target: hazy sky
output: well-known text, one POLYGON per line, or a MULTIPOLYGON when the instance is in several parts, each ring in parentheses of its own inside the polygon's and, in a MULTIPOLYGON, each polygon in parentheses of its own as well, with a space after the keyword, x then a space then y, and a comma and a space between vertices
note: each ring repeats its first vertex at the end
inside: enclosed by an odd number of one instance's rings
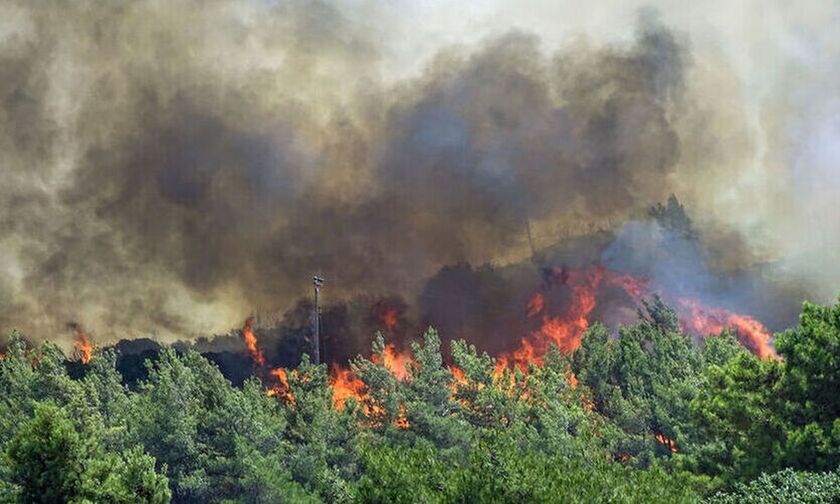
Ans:
POLYGON ((804 285, 816 300, 829 301, 840 293, 840 41, 836 35, 840 6, 836 2, 730 1, 680 2, 580 1, 267 1, 0 1, 0 331, 19 326, 37 340, 63 333, 66 322, 79 322, 105 337, 157 334, 169 339, 231 328, 254 306, 281 309, 306 290, 309 271, 321 268, 338 280, 334 293, 368 281, 371 289, 415 289, 442 265, 460 261, 501 263, 527 256, 523 222, 528 221, 540 246, 556 242, 557 230, 619 221, 674 193, 686 204, 718 269, 760 267, 768 277, 804 285))
POLYGON ((828 301, 840 294, 840 84, 840 39, 836 32, 840 17, 840 4, 829 1, 790 2, 784 1, 598 1, 588 2, 527 0, 514 2, 484 0, 462 3, 408 0, 388 3, 387 16, 397 21, 387 26, 383 36, 396 43, 386 44, 389 63, 383 66, 404 76, 415 71, 441 47, 454 44, 468 44, 513 28, 538 34, 546 48, 558 48, 582 38, 594 43, 621 44, 632 39, 639 10, 653 8, 664 24, 686 39, 699 74, 706 71, 705 96, 710 102, 721 102, 721 114, 731 114, 722 120, 742 123, 750 145, 736 166, 724 167, 730 178, 729 184, 716 183, 715 196, 703 199, 703 214, 740 228, 754 246, 793 270, 819 280, 819 296, 828 301))

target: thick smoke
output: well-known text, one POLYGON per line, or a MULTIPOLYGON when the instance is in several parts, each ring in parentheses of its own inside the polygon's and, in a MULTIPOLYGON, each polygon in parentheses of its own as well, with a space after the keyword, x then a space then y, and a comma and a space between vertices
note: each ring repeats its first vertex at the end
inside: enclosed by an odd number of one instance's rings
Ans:
POLYGON ((411 304, 418 293, 432 300, 436 283, 425 281, 448 265, 516 263, 566 238, 617 225, 688 184, 679 164, 685 152, 698 152, 693 128, 697 97, 686 77, 692 61, 687 43, 647 13, 640 16, 634 40, 620 45, 574 43, 553 53, 542 49, 538 37, 520 31, 493 37, 477 45, 443 50, 415 77, 393 81, 382 78, 383 43, 362 16, 322 2, 108 2, 4 2, 0 49, 0 144, 3 150, 0 226, 0 329, 17 327, 36 338, 66 337, 65 322, 78 321, 101 339, 152 335, 166 340, 226 330, 239 324, 253 310, 286 310, 307 291, 312 272, 325 276, 332 299, 399 294, 411 304))

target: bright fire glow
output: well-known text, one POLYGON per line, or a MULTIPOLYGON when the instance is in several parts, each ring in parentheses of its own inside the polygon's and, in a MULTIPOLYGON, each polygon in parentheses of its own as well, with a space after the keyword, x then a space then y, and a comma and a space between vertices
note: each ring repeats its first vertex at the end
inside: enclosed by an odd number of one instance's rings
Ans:
POLYGON ((676 446, 675 441, 671 439, 660 433, 656 433, 655 436, 656 441, 665 446, 673 453, 677 452, 678 450, 676 446))
MULTIPOLYGON (((519 348, 509 354, 504 354, 498 358, 497 375, 502 369, 514 365, 525 371, 529 364, 541 364, 543 355, 547 352, 550 345, 554 344, 563 352, 570 353, 579 346, 581 338, 590 325, 590 315, 596 307, 598 290, 605 283, 622 288, 635 300, 639 299, 645 290, 645 282, 629 275, 613 273, 601 267, 595 267, 587 270, 573 271, 555 268, 548 273, 548 279, 559 279, 559 283, 572 291, 572 298, 567 308, 560 314, 547 312, 544 292, 538 291, 531 297, 526 306, 526 314, 532 318, 540 317, 540 328, 521 340, 519 348)), ((551 284, 542 288, 545 292, 559 287, 551 284)))
MULTIPOLYGON (((599 265, 580 270, 556 268, 545 272, 545 284, 528 299, 524 313, 540 325, 521 340, 517 350, 497 356, 494 374, 499 379, 506 370, 515 367, 526 371, 531 364, 541 365, 545 354, 553 343, 564 353, 573 352, 580 344, 580 340, 591 324, 591 317, 598 305, 600 289, 617 289, 625 294, 637 305, 653 292, 646 279, 623 273, 613 272, 599 265), (570 296, 563 309, 557 314, 548 302, 548 297, 554 289, 568 289, 570 296)), ((761 358, 778 358, 772 347, 770 332, 758 320, 723 309, 705 306, 697 300, 682 298, 677 304, 678 317, 683 328, 703 336, 715 335, 728 328, 734 330, 743 344, 761 358)), ((343 409, 347 400, 351 397, 363 403, 368 396, 367 386, 347 367, 334 362, 330 367, 329 382, 333 391, 334 408, 343 409)), ((381 363, 399 380, 410 380, 413 360, 409 352, 400 351, 394 343, 387 343, 381 355, 370 356, 372 362, 381 363)), ((374 306, 373 313, 388 331, 393 331, 399 320, 399 310, 381 303, 374 306)), ((269 393, 294 402, 289 386, 287 370, 279 368, 271 372, 280 384, 269 393)), ((264 364, 264 357, 257 344, 249 318, 243 329, 243 336, 255 363, 264 364)), ((454 395, 458 385, 467 381, 463 370, 450 365, 453 378, 450 389, 454 395)), ((656 440, 673 452, 677 451, 675 442, 661 434, 655 434, 656 440)), ((396 423, 399 428, 409 427, 403 411, 396 423)), ((568 381, 572 388, 578 388, 578 378, 569 372, 568 381)), ((588 409, 595 407, 589 402, 588 409)))
POLYGON ((738 314, 725 309, 706 307, 700 304, 697 300, 684 298, 679 300, 681 316, 681 321, 686 328, 702 336, 717 335, 727 329, 732 329, 743 345, 762 359, 778 359, 778 356, 771 344, 771 335, 768 329, 761 323, 750 316, 738 314))
POLYGON ((336 409, 343 409, 346 402, 349 398, 353 398, 357 401, 361 402, 366 396, 366 386, 364 382, 356 377, 350 369, 334 364, 331 369, 329 382, 333 390, 333 404, 336 409))
MULTIPOLYGON (((347 400, 352 397, 360 402, 367 397, 366 385, 350 369, 334 363, 331 367, 329 381, 333 390, 333 401, 336 408, 342 409, 347 400)), ((410 375, 410 366, 414 361, 408 352, 399 352, 393 343, 389 343, 384 348, 382 355, 371 355, 371 361, 375 363, 382 362, 395 378, 399 380, 407 380, 410 375)))
MULTIPOLYGON (((569 270, 565 268, 554 268, 546 273, 547 284, 533 294, 526 304, 525 311, 528 317, 540 320, 539 328, 521 339, 519 347, 512 352, 497 357, 496 377, 500 376, 505 369, 515 366, 525 371, 530 364, 541 365, 543 357, 552 343, 565 353, 572 353, 580 344, 580 340, 590 325, 590 317, 597 306, 600 289, 608 287, 618 288, 638 305, 643 298, 653 293, 647 279, 636 277, 630 274, 610 271, 599 265, 581 270, 569 270), (571 289, 571 299, 562 313, 550 312, 546 299, 547 293, 560 288, 571 289)), ((704 306, 696 299, 680 299, 677 304, 678 316, 684 328, 702 336, 716 335, 726 329, 733 329, 746 347, 762 359, 778 358, 771 344, 771 334, 765 326, 750 316, 738 314, 724 309, 704 306)))
POLYGON ((388 368, 395 377, 400 380, 404 380, 408 378, 409 374, 409 364, 414 362, 410 354, 405 352, 399 352, 393 343, 392 343, 385 346, 384 351, 382 356, 385 367, 388 368))
POLYGON ((397 308, 390 305, 383 301, 381 301, 373 306, 372 311, 375 316, 388 332, 393 332, 397 327, 399 320, 399 313, 397 308))
POLYGON ((257 339, 253 331, 253 318, 249 317, 245 322, 242 330, 242 334, 252 360, 256 365, 262 367, 265 363, 265 357, 257 343, 257 339))
POLYGON ((80 325, 76 323, 72 323, 68 325, 74 331, 74 343, 73 341, 74 353, 80 362, 86 365, 91 360, 94 347, 90 339, 80 325))

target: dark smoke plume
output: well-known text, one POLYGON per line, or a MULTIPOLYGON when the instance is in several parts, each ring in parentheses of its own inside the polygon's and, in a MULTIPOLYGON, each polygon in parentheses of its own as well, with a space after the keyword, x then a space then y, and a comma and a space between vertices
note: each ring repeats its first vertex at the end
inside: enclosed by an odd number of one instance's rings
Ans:
MULTIPOLYGON (((624 46, 573 45, 549 55, 541 49, 538 37, 517 31, 471 47, 441 52, 418 77, 393 82, 380 78, 378 42, 339 9, 324 2, 108 2, 91 0, 82 2, 5 2, 21 20, 18 30, 0 43, 0 138, 4 155, 0 204, 0 328, 18 327, 37 338, 55 338, 67 320, 78 320, 100 340, 149 336, 170 340, 236 328, 253 309, 285 311, 307 292, 312 273, 324 275, 332 301, 400 296, 402 312, 416 305, 415 321, 434 309, 436 290, 484 290, 492 309, 521 303, 499 272, 466 266, 518 264, 563 240, 616 226, 666 198, 682 175, 677 166, 688 137, 677 130, 673 117, 691 115, 694 97, 685 76, 691 60, 686 43, 647 14, 640 17, 635 40, 624 46)), ((462 324, 481 324, 485 304, 477 307, 462 324)), ((285 325, 305 331, 305 321, 285 325)), ((326 313, 335 320, 352 316, 326 313)))

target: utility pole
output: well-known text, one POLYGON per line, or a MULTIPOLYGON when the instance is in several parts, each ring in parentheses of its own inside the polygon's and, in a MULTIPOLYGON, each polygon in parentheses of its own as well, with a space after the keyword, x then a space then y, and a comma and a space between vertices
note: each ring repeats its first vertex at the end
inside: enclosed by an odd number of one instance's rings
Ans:
POLYGON ((324 284, 324 279, 317 275, 313 276, 314 296, 315 311, 314 318, 313 359, 315 365, 320 365, 320 317, 319 294, 320 287, 324 284))
POLYGON ((525 220, 527 237, 531 253, 531 258, 533 262, 537 262, 536 259, 537 255, 533 240, 531 228, 530 223, 530 219, 526 216, 525 220))

